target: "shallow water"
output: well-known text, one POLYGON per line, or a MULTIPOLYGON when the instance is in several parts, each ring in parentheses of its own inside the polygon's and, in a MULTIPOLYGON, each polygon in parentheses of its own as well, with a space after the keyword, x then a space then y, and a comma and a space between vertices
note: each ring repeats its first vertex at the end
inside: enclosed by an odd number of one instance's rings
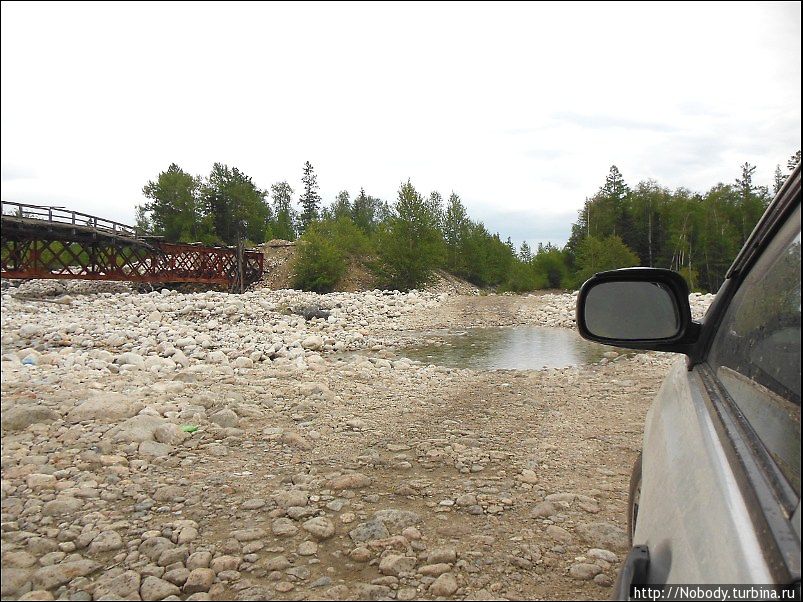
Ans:
POLYGON ((510 328, 495 328, 473 329, 440 337, 444 341, 405 349, 404 356, 429 364, 435 364, 453 367, 489 370, 498 369, 529 370, 566 367, 594 363, 602 359, 605 353, 615 349, 584 340, 575 331, 564 328, 553 328, 529 326, 521 326, 510 328))

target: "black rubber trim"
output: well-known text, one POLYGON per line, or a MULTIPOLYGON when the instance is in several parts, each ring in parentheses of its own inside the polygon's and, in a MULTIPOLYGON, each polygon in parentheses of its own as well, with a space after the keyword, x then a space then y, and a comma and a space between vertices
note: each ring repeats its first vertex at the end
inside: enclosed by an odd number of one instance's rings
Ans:
POLYGON ((791 518, 798 501, 796 496, 742 413, 706 363, 698 366, 698 373, 707 394, 703 395, 740 490, 746 502, 751 519, 773 579, 777 583, 791 583, 801 579, 800 565, 801 553, 800 543, 792 525, 791 518))
POLYGON ((644 545, 640 545, 632 548, 627 557, 618 575, 614 586, 612 599, 625 601, 630 600, 630 589, 632 585, 646 585, 650 560, 648 547, 644 545))

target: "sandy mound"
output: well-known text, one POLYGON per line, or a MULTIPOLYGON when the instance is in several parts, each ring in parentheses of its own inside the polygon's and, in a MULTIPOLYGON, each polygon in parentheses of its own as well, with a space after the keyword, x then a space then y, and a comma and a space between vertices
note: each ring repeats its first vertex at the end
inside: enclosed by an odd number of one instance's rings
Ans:
MULTIPOLYGON (((257 283, 253 288, 266 288, 275 290, 293 288, 293 281, 294 277, 293 266, 296 256, 298 247, 296 242, 276 239, 256 247, 265 257, 265 274, 261 282, 257 283)), ((352 258, 349 262, 346 272, 335 288, 336 291, 349 292, 357 292, 373 290, 379 287, 376 277, 362 261, 352 258)), ((422 290, 434 292, 466 295, 479 294, 480 289, 465 281, 443 270, 436 270, 432 283, 422 290)))

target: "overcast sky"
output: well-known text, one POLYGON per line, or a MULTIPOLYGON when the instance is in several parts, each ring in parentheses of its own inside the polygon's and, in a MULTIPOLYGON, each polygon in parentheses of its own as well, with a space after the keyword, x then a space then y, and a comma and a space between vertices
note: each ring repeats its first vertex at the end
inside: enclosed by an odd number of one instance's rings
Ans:
POLYGON ((801 147, 801 3, 544 4, 460 3, 431 4, 43 3, 2 2, 2 200, 62 206, 132 223, 143 185, 174 161, 190 173, 206 175, 216 160, 242 169, 262 188, 286 179, 298 192, 304 161, 314 164, 325 203, 343 189, 394 200, 401 181, 410 178, 420 192, 459 193, 473 217, 514 240, 565 242, 578 209, 602 184, 611 164, 617 164, 630 185, 649 177, 670 188, 684 186, 701 193, 720 181, 732 182, 744 161, 757 165, 757 182, 769 185, 774 168, 801 147))

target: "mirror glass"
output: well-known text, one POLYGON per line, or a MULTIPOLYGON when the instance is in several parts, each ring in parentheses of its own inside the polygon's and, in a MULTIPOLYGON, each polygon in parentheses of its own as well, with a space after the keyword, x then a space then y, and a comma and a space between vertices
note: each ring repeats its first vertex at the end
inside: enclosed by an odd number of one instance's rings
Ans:
POLYGON ((596 337, 624 340, 663 339, 677 336, 680 332, 681 324, 680 313, 672 292, 666 285, 656 282, 632 281, 611 281, 598 283, 589 291, 585 300, 584 315, 586 326, 590 333, 596 337))

